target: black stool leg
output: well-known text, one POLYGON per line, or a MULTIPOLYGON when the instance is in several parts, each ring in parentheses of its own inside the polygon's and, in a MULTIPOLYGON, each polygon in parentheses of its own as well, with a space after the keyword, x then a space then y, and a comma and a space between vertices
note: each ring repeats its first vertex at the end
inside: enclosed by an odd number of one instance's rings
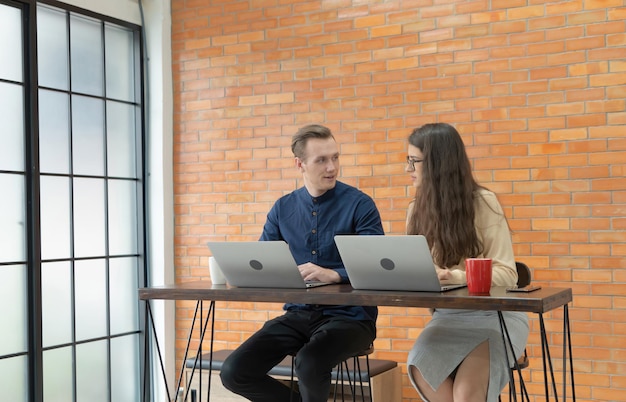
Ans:
POLYGON ((291 369, 290 388, 290 402, 294 402, 295 384, 294 378, 295 376, 294 372, 295 370, 294 366, 295 364, 295 356, 291 356, 291 369))

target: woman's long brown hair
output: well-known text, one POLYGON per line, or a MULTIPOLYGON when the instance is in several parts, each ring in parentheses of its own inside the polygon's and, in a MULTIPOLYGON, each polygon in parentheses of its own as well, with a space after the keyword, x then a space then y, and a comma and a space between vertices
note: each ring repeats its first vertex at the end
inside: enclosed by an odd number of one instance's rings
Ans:
POLYGON ((417 190, 411 216, 409 218, 407 234, 421 234, 425 236, 432 250, 434 262, 441 267, 451 267, 460 263, 463 258, 479 256, 483 248, 478 238, 475 227, 474 199, 479 189, 483 188, 474 179, 463 141, 455 128, 447 123, 434 123, 425 125, 414 130, 409 137, 409 143, 420 149, 423 155, 421 182, 417 190))

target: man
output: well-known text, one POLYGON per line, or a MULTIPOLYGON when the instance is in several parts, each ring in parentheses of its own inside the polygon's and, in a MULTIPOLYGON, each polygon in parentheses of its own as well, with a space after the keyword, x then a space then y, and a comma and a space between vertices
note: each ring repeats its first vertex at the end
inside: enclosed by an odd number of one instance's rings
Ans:
MULTIPOLYGON (((295 355, 295 369, 299 382, 299 397, 304 402, 326 402, 330 391, 332 369, 340 362, 368 348, 376 337, 375 323, 378 311, 376 307, 285 304, 286 314, 269 321, 226 359, 221 369, 221 379, 226 388, 254 402, 290 402, 290 388, 266 374, 287 355, 295 355)), ((348 283, 348 277, 334 242, 335 234, 384 235, 379 213, 372 198, 353 187, 337 181, 339 170, 339 153, 337 144, 330 130, 321 125, 309 125, 300 129, 291 139, 296 168, 302 173, 304 187, 280 198, 269 211, 260 241, 283 240, 287 242, 304 279, 338 283, 348 283)))

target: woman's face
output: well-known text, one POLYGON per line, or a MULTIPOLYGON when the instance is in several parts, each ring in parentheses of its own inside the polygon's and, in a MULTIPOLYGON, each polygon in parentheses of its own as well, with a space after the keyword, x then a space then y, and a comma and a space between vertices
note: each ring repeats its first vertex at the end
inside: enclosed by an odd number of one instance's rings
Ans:
POLYGON ((414 187, 419 188, 422 178, 421 171, 422 173, 422 167, 423 155, 421 150, 417 147, 410 144, 408 146, 407 164, 405 170, 408 174, 409 173, 414 187))

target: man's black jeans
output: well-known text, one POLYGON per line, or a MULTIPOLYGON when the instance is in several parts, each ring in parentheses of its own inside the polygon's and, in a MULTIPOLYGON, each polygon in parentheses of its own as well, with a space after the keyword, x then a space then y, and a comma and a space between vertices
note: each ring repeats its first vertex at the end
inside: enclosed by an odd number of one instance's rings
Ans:
POLYGON ((296 395, 292 400, 307 402, 327 402, 330 390, 332 369, 340 362, 365 350, 371 345, 376 335, 375 323, 371 321, 360 321, 338 316, 324 316, 320 310, 307 311, 298 310, 287 312, 283 315, 265 323, 263 327, 240 346, 223 363, 220 374, 223 385, 228 389, 254 402, 290 402, 290 388, 266 374, 287 355, 295 355, 295 371, 298 378, 300 396, 296 395))

